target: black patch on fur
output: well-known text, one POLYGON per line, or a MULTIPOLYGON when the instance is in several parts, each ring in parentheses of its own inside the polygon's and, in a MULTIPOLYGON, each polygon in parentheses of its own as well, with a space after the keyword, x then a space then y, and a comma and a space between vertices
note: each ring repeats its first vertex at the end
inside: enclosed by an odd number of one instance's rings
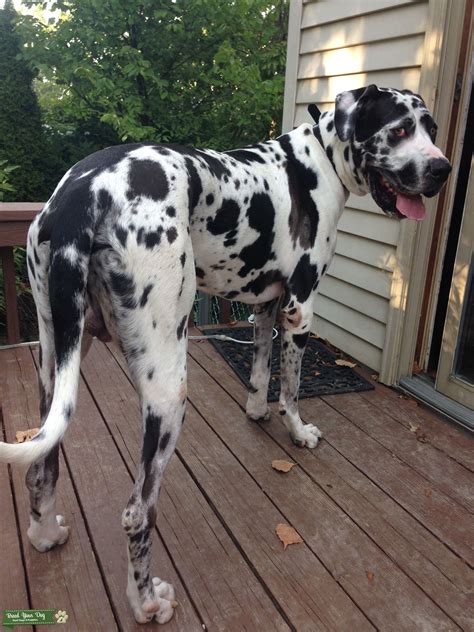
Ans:
POLYGON ((168 206, 166 210, 166 214, 170 217, 175 217, 176 215, 176 211, 175 207, 172 206, 168 206))
POLYGON ((120 303, 123 308, 130 309, 135 309, 137 306, 137 302, 135 296, 135 284, 133 279, 129 274, 112 271, 110 274, 110 286, 115 295, 120 299, 120 303))
POLYGON ((146 304, 148 300, 148 296, 150 292, 153 288, 153 284, 149 283, 145 288, 140 299, 140 307, 142 307, 143 308, 146 304))
POLYGON ((184 316, 181 321, 177 328, 177 337, 180 341, 183 336, 184 329, 187 321, 187 316, 184 316))
POLYGON ((317 264, 310 264, 310 255, 307 253, 302 255, 288 283, 291 294, 295 295, 299 303, 304 303, 309 297, 312 291, 313 286, 318 278, 317 264))
POLYGON ((303 349, 305 348, 309 336, 309 332, 298 334, 293 334, 292 339, 293 337, 293 341, 298 348, 303 349))
POLYGON ((199 278, 204 278, 205 274, 205 272, 200 268, 196 266, 195 268, 196 276, 199 278))
POLYGON ((167 178, 163 169, 159 163, 148 159, 142 160, 132 158, 130 166, 129 177, 129 188, 127 192, 127 198, 131 200, 140 196, 145 196, 156 201, 162 200, 166 198, 169 192, 169 187, 167 178))
POLYGON ((186 157, 185 162, 188 173, 188 192, 189 214, 192 214, 196 206, 203 191, 202 183, 192 159, 186 157))
POLYGON ((355 117, 355 132, 354 137, 359 142, 364 142, 367 140, 391 121, 401 119, 409 113, 407 106, 403 103, 396 103, 393 95, 388 92, 376 91, 378 92, 366 99, 361 99, 357 107, 355 117))
POLYGON ((27 257, 27 266, 30 273, 34 280, 35 279, 36 281, 36 275, 32 259, 31 258, 29 254, 27 257))
POLYGON ((206 197, 206 202, 209 206, 213 204, 214 200, 214 195, 211 193, 209 193, 206 197))
POLYGON ((143 493, 145 496, 145 491, 146 479, 148 478, 153 460, 155 456, 160 436, 161 426, 161 417, 152 413, 149 407, 145 420, 145 433, 143 439, 142 461, 145 469, 145 481, 143 485, 143 493))
MULTIPOLYGON (((144 240, 146 249, 152 249, 159 244, 161 240, 161 236, 163 232, 163 227, 159 226, 156 231, 152 231, 145 234, 144 240)), ((138 241, 138 236, 137 239, 138 241)))
POLYGON ((127 230, 122 227, 118 226, 116 226, 115 231, 116 236, 119 241, 124 248, 125 248, 128 235, 128 234, 127 230))
POLYGON ((314 244, 316 237, 319 221, 319 213, 316 205, 311 195, 311 191, 316 189, 318 185, 318 174, 304 165, 296 158, 288 135, 284 135, 278 139, 288 159, 286 167, 291 200, 291 210, 289 220, 289 227, 294 246, 298 240, 304 249, 310 249, 314 244))
POLYGON ((161 438, 159 445, 159 449, 161 452, 165 451, 168 445, 169 441, 171 437, 171 433, 169 432, 165 432, 161 438))
POLYGON ((154 369, 155 368, 151 369, 147 372, 147 378, 150 382, 152 380, 154 373, 154 369))
POLYGON ((182 253, 180 257, 180 261, 183 268, 184 268, 186 260, 186 253, 182 253))
POLYGON ((274 259, 274 255, 272 251, 274 232, 274 228, 275 210, 270 197, 265 193, 255 193, 252 197, 251 201, 246 213, 249 221, 249 226, 259 233, 258 238, 251 244, 243 248, 239 254, 240 259, 244 262, 244 266, 240 269, 238 273, 240 277, 244 277, 248 275, 251 270, 257 270, 262 268, 269 260, 274 259))
POLYGON ((400 181, 404 186, 409 188, 417 186, 418 179, 417 174, 416 165, 414 161, 410 161, 400 170, 396 174, 400 181))
POLYGON ((260 274, 241 289, 242 292, 250 292, 257 296, 262 293, 268 286, 276 282, 282 281, 283 279, 280 271, 276 270, 271 270, 264 272, 260 272, 260 274))
POLYGON ((235 200, 225 199, 213 218, 207 218, 207 229, 211 234, 216 235, 227 233, 230 231, 234 231, 237 227, 239 216, 240 208, 235 200))
POLYGON ((265 164, 265 159, 257 153, 253 151, 246 149, 238 149, 227 152, 231 157, 238 161, 248 165, 255 163, 265 164))
POLYGON ((176 240, 178 233, 177 234, 177 230, 174 226, 167 229, 166 233, 167 235, 168 241, 170 244, 174 242, 176 240))

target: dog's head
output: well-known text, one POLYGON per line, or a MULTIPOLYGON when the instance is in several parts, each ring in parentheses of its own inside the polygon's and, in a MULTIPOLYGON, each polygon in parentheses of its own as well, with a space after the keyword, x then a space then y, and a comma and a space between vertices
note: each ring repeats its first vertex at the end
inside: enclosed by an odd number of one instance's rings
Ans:
POLYGON ((355 164, 367 182, 372 197, 386 214, 400 218, 424 219, 425 209, 421 195, 432 197, 440 191, 451 170, 451 164, 435 144, 437 127, 422 98, 407 90, 399 91, 370 85, 366 88, 344 92, 337 96, 334 123, 339 140, 350 142, 355 164))

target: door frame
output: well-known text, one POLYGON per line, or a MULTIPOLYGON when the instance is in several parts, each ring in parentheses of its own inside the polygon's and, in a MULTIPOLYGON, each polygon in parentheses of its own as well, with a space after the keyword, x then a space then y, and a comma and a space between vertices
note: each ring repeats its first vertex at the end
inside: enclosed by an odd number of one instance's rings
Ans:
MULTIPOLYGON (((402 222, 392 286, 391 300, 380 380, 388 384, 399 383, 400 378, 412 375, 414 369, 423 369, 428 357, 437 298, 460 157, 460 146, 465 123, 463 106, 459 108, 454 121, 451 115, 457 87, 466 73, 466 60, 472 47, 472 30, 473 0, 430 0, 429 25, 426 32, 424 56, 419 90, 438 124, 437 145, 444 150, 451 148, 451 158, 454 168, 448 183, 440 196, 426 201, 427 215, 423 222, 402 222), (417 351, 417 339, 422 340, 417 351), (415 353, 418 364, 414 367, 415 353)), ((466 101, 464 85, 461 94, 461 104, 466 101)))
POLYGON ((454 367, 458 350, 459 336, 465 305, 467 286, 470 277, 473 273, 474 259, 473 247, 474 239, 474 214, 472 210, 474 206, 474 156, 471 163, 468 187, 464 207, 463 217, 452 280, 447 313, 444 329, 435 387, 440 392, 461 404, 474 410, 474 385, 454 373, 454 367))

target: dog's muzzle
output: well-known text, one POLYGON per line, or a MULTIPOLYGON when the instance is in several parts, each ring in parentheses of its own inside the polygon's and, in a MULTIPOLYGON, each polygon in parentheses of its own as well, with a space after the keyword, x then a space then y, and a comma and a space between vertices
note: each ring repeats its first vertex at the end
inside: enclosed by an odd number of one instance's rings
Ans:
POLYGON ((442 186, 443 186, 452 170, 452 167, 449 161, 444 157, 442 158, 435 158, 430 161, 425 176, 428 186, 424 189, 423 194, 427 197, 432 197, 438 194, 442 186))

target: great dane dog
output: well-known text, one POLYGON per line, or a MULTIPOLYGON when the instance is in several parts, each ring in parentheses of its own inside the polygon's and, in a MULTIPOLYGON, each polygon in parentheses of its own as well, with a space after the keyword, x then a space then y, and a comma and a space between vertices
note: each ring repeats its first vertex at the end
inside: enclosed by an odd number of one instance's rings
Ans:
POLYGON ((0 444, 0 460, 30 465, 26 478, 31 504, 29 540, 41 552, 66 541, 69 531, 55 510, 59 444, 72 417, 76 402, 82 345, 87 349, 92 334, 112 337, 121 347, 140 398, 144 433, 142 457, 131 497, 122 514, 122 525, 128 537, 129 568, 127 594, 137 622, 167 622, 172 616, 173 587, 150 573, 150 532, 156 520, 156 504, 164 470, 173 452, 184 418, 187 391, 186 382, 187 321, 197 289, 255 306, 255 347, 246 415, 255 421, 270 417, 267 403, 272 327, 278 315, 282 335, 280 415, 296 445, 315 448, 321 435, 316 425, 303 424, 298 413, 298 391, 301 360, 310 331, 315 293, 334 255, 337 224, 350 191, 357 195, 369 194, 388 216, 421 220, 426 212, 421 197, 437 195, 452 167, 434 143, 437 128, 420 95, 373 86, 340 93, 333 110, 323 114, 316 125, 304 124, 277 139, 222 153, 173 145, 134 144, 111 147, 85 158, 68 171, 30 229, 28 239, 28 268, 38 314, 41 353, 39 372, 42 428, 34 439, 24 444, 0 444))

